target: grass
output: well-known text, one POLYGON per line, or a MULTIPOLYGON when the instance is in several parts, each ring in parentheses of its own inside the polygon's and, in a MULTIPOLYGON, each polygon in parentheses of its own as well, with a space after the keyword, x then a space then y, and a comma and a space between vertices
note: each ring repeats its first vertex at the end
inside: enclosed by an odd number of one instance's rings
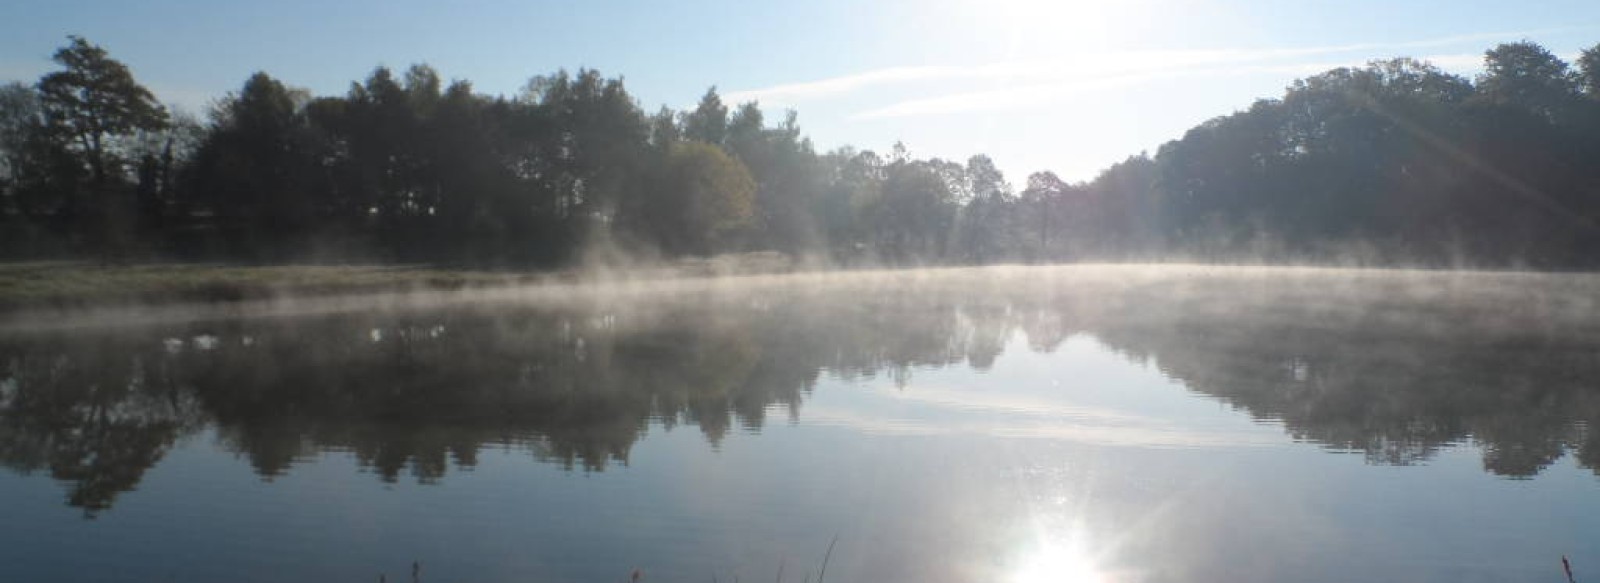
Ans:
MULTIPOLYGON (((106 265, 88 262, 39 262, 0 263, 0 311, 34 308, 62 308, 149 304, 206 303, 293 297, 306 297, 404 291, 442 291, 579 280, 618 272, 599 270, 526 271, 489 271, 443 268, 423 265, 359 266, 319 265, 244 266, 233 265, 168 263, 125 265, 106 265)), ((775 254, 750 254, 686 260, 635 268, 626 272, 631 277, 652 278, 786 272, 792 270, 792 262, 775 254)))
POLYGON ((114 266, 69 262, 0 263, 0 309, 49 306, 60 307, 124 303, 211 302, 269 298, 286 295, 306 296, 416 289, 442 290, 537 281, 537 275, 465 271, 403 266, 271 266, 252 267, 186 264, 161 264, 114 266))

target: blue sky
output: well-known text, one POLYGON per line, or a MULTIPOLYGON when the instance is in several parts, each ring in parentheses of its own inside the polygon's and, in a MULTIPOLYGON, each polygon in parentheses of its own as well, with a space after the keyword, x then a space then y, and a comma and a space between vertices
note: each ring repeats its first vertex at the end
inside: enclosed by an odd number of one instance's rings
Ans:
POLYGON ((794 107, 805 130, 822 149, 848 144, 882 151, 902 139, 914 155, 963 159, 977 152, 989 153, 1018 185, 1029 172, 1049 168, 1070 179, 1087 179, 1110 163, 1159 145, 1201 121, 1248 106, 1255 98, 1277 96, 1290 81, 1328 68, 1392 56, 1430 58, 1452 72, 1475 74, 1483 49, 1500 42, 1531 38, 1566 58, 1600 41, 1600 2, 1208 1, 891 0, 873 3, 841 0, 690 2, 556 2, 371 0, 254 2, 10 0, 0 7, 0 79, 31 81, 51 67, 48 57, 68 34, 80 34, 109 49, 164 100, 197 112, 258 69, 320 94, 340 93, 379 64, 400 68, 419 61, 431 64, 445 77, 471 79, 481 93, 514 94, 531 76, 586 66, 623 77, 646 109, 689 106, 713 83, 732 101, 758 99, 769 113, 794 107))

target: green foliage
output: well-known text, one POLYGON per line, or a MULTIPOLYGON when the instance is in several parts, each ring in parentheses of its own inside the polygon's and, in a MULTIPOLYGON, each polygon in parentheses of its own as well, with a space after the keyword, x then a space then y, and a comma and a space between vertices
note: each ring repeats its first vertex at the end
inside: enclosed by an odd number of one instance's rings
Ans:
POLYGON ((1282 95, 1201 124, 1149 154, 1130 157, 1087 182, 1069 183, 1048 172, 1034 173, 1019 193, 985 154, 962 161, 917 158, 901 143, 886 155, 847 148, 818 154, 790 111, 777 122, 755 102, 727 105, 712 86, 692 110, 646 113, 620 80, 586 69, 534 77, 515 98, 482 95, 422 64, 397 72, 380 66, 342 95, 314 97, 259 72, 217 105, 207 125, 167 112, 104 50, 76 37, 55 56, 62 67, 31 88, 15 84, 0 89, 0 219, 26 228, 8 228, 0 249, 23 258, 67 251, 135 249, 175 257, 276 261, 303 258, 449 262, 491 266, 552 265, 574 260, 592 245, 685 256, 760 249, 824 257, 842 264, 1041 262, 1167 258, 1600 268, 1600 225, 1600 45, 1583 52, 1572 67, 1531 41, 1503 44, 1485 52, 1485 74, 1471 81, 1409 57, 1339 68, 1295 81, 1282 95))
POLYGON ((933 260, 943 256, 955 218, 956 198, 948 182, 937 171, 936 162, 913 161, 902 158, 887 165, 880 194, 863 209, 872 237, 872 245, 881 259, 899 263, 933 260))
POLYGON ((723 144, 728 132, 728 110, 713 86, 707 90, 694 111, 685 114, 683 122, 683 134, 686 139, 716 145, 723 144))
POLYGON ((104 49, 76 36, 71 36, 69 45, 58 50, 52 59, 64 69, 44 75, 37 85, 48 128, 83 156, 97 185, 113 179, 123 163, 111 141, 141 131, 154 131, 166 127, 167 115, 149 90, 138 84, 125 64, 109 57, 104 49))
POLYGON ((1523 108, 1548 118, 1560 115, 1569 105, 1580 89, 1567 64, 1543 47, 1530 41, 1501 44, 1485 53, 1485 72, 1478 80, 1477 86, 1479 94, 1491 103, 1523 108))
POLYGON ((1578 70, 1578 84, 1583 93, 1590 99, 1600 99, 1600 43, 1583 51, 1577 60, 1578 70))
POLYGON ((697 142, 676 144, 668 151, 649 192, 642 193, 641 198, 623 218, 625 224, 649 236, 661 249, 674 254, 705 254, 728 247, 752 222, 756 183, 745 165, 715 146, 697 142))
MULTIPOLYGON (((280 245, 288 244, 287 239, 304 234, 329 215, 327 201, 316 196, 332 187, 329 177, 318 162, 331 153, 331 147, 311 125, 304 109, 309 100, 303 92, 292 90, 260 71, 249 78, 238 93, 221 102, 213 113, 212 124, 189 170, 192 197, 185 201, 189 205, 206 209, 229 224, 238 225, 239 244, 271 242, 280 245)), ((235 248, 236 252, 245 253, 249 250, 235 248)))
POLYGON ((36 167, 36 162, 30 159, 30 148, 42 125, 42 110, 35 91, 20 83, 12 82, 0 86, 0 214, 13 214, 18 212, 18 187, 28 173, 36 167))

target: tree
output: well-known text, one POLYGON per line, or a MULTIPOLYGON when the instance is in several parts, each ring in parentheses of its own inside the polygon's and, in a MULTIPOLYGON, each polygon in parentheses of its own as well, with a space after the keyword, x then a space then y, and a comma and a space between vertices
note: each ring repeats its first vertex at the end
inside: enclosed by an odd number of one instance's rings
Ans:
POLYGON ((756 248, 795 252, 802 252, 819 244, 817 226, 812 208, 821 185, 816 155, 809 141, 802 136, 795 113, 790 111, 778 127, 767 127, 764 123, 765 116, 756 102, 748 102, 739 106, 729 119, 722 149, 746 165, 757 182, 753 239, 749 243, 756 248))
POLYGON ((25 153, 26 143, 41 124, 41 111, 36 92, 17 81, 0 85, 0 214, 11 206, 12 189, 23 162, 22 157, 25 153))
POLYGON ((1579 84, 1584 94, 1591 99, 1600 100, 1600 43, 1581 52, 1577 60, 1579 84))
POLYGON ((666 252, 704 254, 727 248, 735 235, 750 225, 752 221, 756 184, 745 165, 715 146, 688 141, 671 148, 652 182, 655 188, 637 201, 624 218, 631 229, 645 235, 666 252))
POLYGON ((843 261, 860 259, 870 241, 865 211, 876 205, 881 196, 885 165, 883 159, 872 151, 859 151, 845 146, 821 156, 818 167, 823 176, 821 192, 808 210, 819 223, 819 231, 836 258, 843 261))
POLYGON ((533 79, 524 101, 534 107, 528 112, 529 122, 516 137, 528 147, 519 163, 542 192, 553 195, 552 215, 558 222, 564 240, 556 244, 576 249, 590 233, 592 226, 609 224, 617 209, 646 194, 648 165, 643 161, 650 146, 651 124, 620 78, 607 80, 596 70, 580 69, 575 76, 562 71, 553 76, 533 79))
MULTIPOLYGON (((685 115, 683 132, 686 139, 722 146, 727 135, 729 111, 713 86, 707 90, 694 111, 685 115)), ((755 121, 759 124, 759 117, 755 121)))
POLYGON ((729 117, 724 134, 724 144, 728 150, 736 155, 741 155, 745 153, 752 153, 759 148, 764 140, 764 116, 757 102, 747 102, 739 106, 729 117))
POLYGON ((1032 229, 1035 241, 1030 247, 1036 249, 1034 254, 1036 258, 1048 260, 1056 256, 1051 252, 1052 242, 1052 234, 1063 227, 1060 219, 1055 217, 1070 186, 1051 171, 1040 171, 1029 175, 1026 188, 1021 195, 1021 202, 1029 219, 1023 227, 1024 232, 1032 229))
POLYGON ((876 243, 875 247, 882 258, 896 262, 915 262, 939 260, 943 258, 952 228, 957 205, 949 183, 941 175, 934 162, 911 160, 904 146, 897 144, 893 161, 886 166, 880 196, 863 210, 876 243))
POLYGON ((130 159, 138 160, 135 190, 140 220, 148 235, 156 235, 162 225, 172 214, 188 215, 184 207, 183 176, 198 149, 205 139, 207 130, 200 119, 184 110, 172 110, 166 128, 159 132, 144 132, 129 148, 130 159))
POLYGON ((1578 85, 1570 73, 1568 64, 1543 47, 1530 41, 1502 44, 1486 52, 1484 61, 1485 71, 1478 79, 1477 90, 1491 103, 1524 108, 1549 120, 1562 113, 1578 93, 1578 85))
POLYGON ((900 142, 882 156, 845 147, 819 156, 790 111, 779 120, 751 101, 729 108, 713 85, 690 110, 645 113, 621 81, 586 69, 536 77, 515 97, 488 97, 423 65, 392 71, 381 66, 341 95, 314 98, 260 72, 220 103, 208 128, 163 110, 123 65, 79 36, 54 54, 61 67, 30 86, 0 85, 0 213, 12 253, 83 249, 86 242, 120 250, 124 232, 177 249, 230 249, 234 258, 290 258, 300 251, 351 248, 389 260, 551 265, 629 237, 672 254, 758 249, 803 254, 828 250, 835 259, 922 262, 1146 258, 1166 254, 1210 259, 1341 260, 1352 248, 1367 260, 1575 267, 1600 265, 1600 172, 1600 45, 1584 51, 1571 67, 1532 41, 1501 45, 1485 52, 1486 72, 1474 82, 1404 57, 1335 69, 1297 80, 1281 94, 1201 124, 1150 155, 1133 156, 1086 182, 1069 184, 1049 172, 1032 175, 1018 198, 989 157, 918 159, 900 142))
POLYGON ((673 144, 683 140, 682 130, 677 123, 676 114, 670 109, 664 106, 649 119, 650 129, 650 144, 659 149, 665 149, 673 144))
POLYGON ((966 183, 965 188, 970 195, 964 210, 961 228, 961 244, 963 254, 970 260, 978 262, 989 262, 1001 257, 1017 246, 1012 216, 1014 208, 1011 188, 991 158, 986 155, 978 154, 971 157, 961 173, 966 183))
POLYGON ((123 160, 117 157, 112 141, 136 132, 160 130, 166 126, 168 116, 149 90, 137 83, 125 64, 109 57, 106 50, 77 36, 70 36, 70 44, 58 50, 52 57, 64 70, 46 74, 37 85, 47 124, 83 156, 94 182, 101 186, 110 178, 120 178, 123 160))
POLYGON ((242 242, 250 254, 259 255, 272 246, 281 252, 290 238, 311 231, 325 214, 328 197, 318 195, 330 191, 321 163, 325 149, 309 125, 302 106, 308 101, 304 92, 291 89, 265 73, 257 71, 243 85, 239 92, 222 101, 212 113, 212 124, 198 151, 191 173, 191 189, 214 215, 227 221, 228 227, 246 238, 242 242))

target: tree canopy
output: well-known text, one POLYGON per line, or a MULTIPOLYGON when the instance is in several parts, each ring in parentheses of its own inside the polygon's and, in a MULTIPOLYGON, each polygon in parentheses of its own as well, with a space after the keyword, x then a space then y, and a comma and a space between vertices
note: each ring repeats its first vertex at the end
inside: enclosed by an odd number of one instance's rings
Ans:
POLYGON ((692 109, 646 111, 621 78, 586 69, 533 76, 517 96, 486 95, 421 63, 400 71, 378 66, 342 95, 314 95, 261 71, 251 75, 201 121, 165 110, 125 65, 82 37, 71 37, 54 56, 59 68, 35 82, 0 85, 0 254, 15 257, 106 255, 246 261, 315 259, 446 262, 493 266, 551 265, 575 260, 597 241, 670 256, 763 250, 815 256, 843 265, 1078 261, 1169 258, 1217 261, 1332 261, 1345 263, 1600 268, 1600 56, 1599 44, 1569 63, 1532 41, 1507 42, 1485 51, 1483 73, 1471 80, 1408 57, 1338 68, 1294 81, 1282 94, 1201 124, 1153 152, 1127 158, 1089 181, 1069 182, 1047 171, 1009 178, 981 152, 963 161, 916 157, 901 143, 885 154, 847 147, 818 153, 792 111, 773 116, 754 102, 730 104, 711 86, 692 109))
POLYGON ((80 151, 96 182, 104 181, 112 171, 108 166, 118 163, 115 150, 107 141, 141 131, 155 131, 165 128, 167 115, 149 90, 138 84, 125 64, 109 57, 105 49, 89 43, 81 37, 72 36, 69 45, 61 48, 52 57, 63 69, 43 75, 37 86, 47 126, 80 151))

